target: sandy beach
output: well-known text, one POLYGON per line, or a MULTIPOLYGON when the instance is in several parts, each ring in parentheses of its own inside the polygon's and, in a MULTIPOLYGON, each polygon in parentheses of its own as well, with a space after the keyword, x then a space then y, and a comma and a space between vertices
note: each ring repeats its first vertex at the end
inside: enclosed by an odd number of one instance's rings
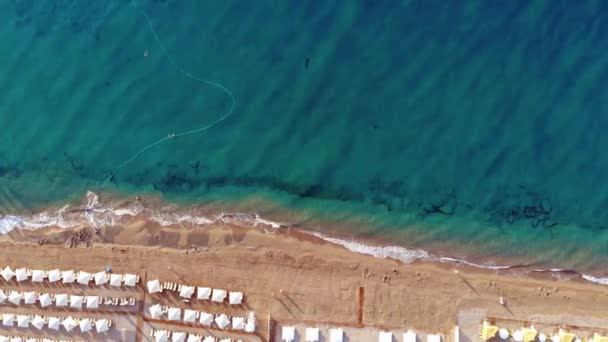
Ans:
MULTIPOLYGON (((69 229, 50 228, 34 231, 16 230, 1 238, 0 257, 3 264, 30 268, 99 270, 108 264, 115 272, 137 272, 149 279, 158 278, 163 280, 239 290, 245 292, 247 309, 255 311, 259 318, 258 333, 262 340, 271 340, 277 326, 288 324, 305 324, 352 327, 370 327, 402 331, 409 329, 447 334, 454 325, 460 325, 462 339, 475 341, 481 320, 488 317, 553 325, 555 330, 560 325, 589 326, 596 330, 608 326, 608 292, 604 286, 577 280, 558 281, 549 277, 509 276, 455 265, 421 262, 409 264, 357 254, 293 229, 244 228, 226 225, 201 229, 190 225, 162 227, 139 218, 134 218, 121 226, 102 229, 97 235, 88 228, 69 229), (500 305, 499 296, 504 296, 507 306, 500 305)), ((167 304, 180 299, 162 298, 167 304)))

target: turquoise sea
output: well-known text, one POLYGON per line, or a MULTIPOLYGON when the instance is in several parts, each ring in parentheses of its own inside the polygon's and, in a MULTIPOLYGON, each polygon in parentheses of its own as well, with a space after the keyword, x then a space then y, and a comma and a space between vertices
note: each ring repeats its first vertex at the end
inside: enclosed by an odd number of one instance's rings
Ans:
POLYGON ((608 80, 608 3, 601 1, 219 1, 174 0, 100 1, 61 0, 0 0, 0 215, 0 228, 64 203, 83 202, 87 191, 129 197, 142 194, 203 212, 253 213, 303 229, 413 249, 490 264, 530 263, 545 267, 565 267, 604 276, 603 266, 608 260, 608 80), (232 113, 230 96, 211 81, 219 83, 233 95, 237 105, 232 113), (178 135, 217 122, 210 128, 191 135, 178 135))

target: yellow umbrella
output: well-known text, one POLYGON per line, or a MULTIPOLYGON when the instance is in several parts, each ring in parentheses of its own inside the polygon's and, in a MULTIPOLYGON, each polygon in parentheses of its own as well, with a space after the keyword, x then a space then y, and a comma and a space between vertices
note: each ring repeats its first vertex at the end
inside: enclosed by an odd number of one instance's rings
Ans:
POLYGON ((490 325, 488 325, 485 321, 482 328, 481 336, 484 341, 486 341, 494 337, 498 331, 500 329, 496 326, 490 325))
POLYGON ((572 342, 574 339, 576 334, 564 332, 561 328, 559 332, 560 342, 572 342))
POLYGON ((608 337, 606 336, 604 336, 596 334, 594 337, 594 342, 608 342, 608 337))
POLYGON ((523 342, 531 342, 535 340, 537 333, 537 331, 532 327, 530 328, 524 328, 522 329, 523 335, 523 342))

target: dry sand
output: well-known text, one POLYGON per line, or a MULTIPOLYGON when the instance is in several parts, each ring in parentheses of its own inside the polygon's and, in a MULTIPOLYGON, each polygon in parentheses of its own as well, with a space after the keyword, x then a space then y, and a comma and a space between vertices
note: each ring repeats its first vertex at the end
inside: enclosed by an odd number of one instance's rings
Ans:
MULTIPOLYGON (((0 264, 33 268, 58 268, 96 271, 109 264, 116 272, 138 272, 146 277, 195 285, 241 290, 245 293, 245 307, 233 309, 225 305, 201 308, 194 304, 187 304, 198 309, 225 311, 234 310, 235 316, 253 309, 258 317, 258 330, 263 340, 267 340, 273 327, 293 323, 320 324, 342 326, 368 326, 396 330, 415 329, 419 331, 447 333, 456 323, 461 326, 463 340, 477 341, 477 330, 481 319, 491 316, 533 321, 608 327, 608 290, 603 286, 576 280, 560 281, 539 278, 506 276, 470 268, 426 262, 409 264, 357 254, 294 230, 271 230, 225 226, 199 228, 191 226, 160 227, 135 217, 127 224, 102 230, 99 235, 81 233, 74 236, 74 230, 48 229, 33 231, 15 231, 0 239, 0 264), (499 296, 505 296, 507 307, 499 304, 499 296), (78 247, 68 248, 64 243, 68 240, 78 247)), ((159 299, 168 305, 173 301, 183 306, 178 298, 159 299)))

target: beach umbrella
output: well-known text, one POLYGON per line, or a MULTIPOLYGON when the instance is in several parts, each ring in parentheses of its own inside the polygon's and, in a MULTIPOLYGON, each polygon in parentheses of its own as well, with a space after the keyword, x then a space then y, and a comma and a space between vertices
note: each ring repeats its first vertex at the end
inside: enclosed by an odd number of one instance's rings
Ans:
POLYGON ((168 309, 168 315, 167 313, 168 318, 167 319, 171 321, 175 321, 180 320, 181 316, 181 309, 179 308, 173 307, 168 309))
POLYGON ((55 297, 55 305, 58 307, 64 307, 68 305, 68 295, 66 294, 57 294, 55 297))
POLYGON ((55 269, 48 272, 48 281, 51 282, 55 282, 60 280, 61 278, 61 272, 57 269, 55 269))
POLYGON ((282 327, 281 336, 281 340, 287 342, 291 342, 295 340, 295 328, 290 326, 284 326, 286 327, 282 327))
POLYGON ((245 321, 244 317, 233 317, 232 320, 232 329, 237 330, 244 330, 245 326, 245 321))
MULTIPOLYGON (((255 318, 248 318, 245 327, 245 331, 248 332, 255 332, 255 318)), ((406 340, 404 340, 404 342, 409 342, 406 340)), ((317 329, 319 328, 315 328, 313 329, 317 329)))
POLYGON ((15 276, 17 281, 20 282, 25 280, 28 278, 27 271, 25 268, 20 268, 15 271, 15 276))
POLYGON ((70 307, 74 308, 78 308, 78 309, 82 308, 83 304, 83 301, 84 297, 82 296, 74 295, 70 295, 70 307))
POLYGON ((28 328, 29 326, 30 320, 29 316, 25 315, 17 315, 17 326, 21 328, 28 328))
POLYGON ((36 292, 24 292, 24 303, 27 304, 35 304, 36 300, 37 300, 37 296, 36 292))
POLYGON ((308 327, 307 329, 306 327, 305 333, 306 341, 309 342, 318 342, 319 340, 319 328, 312 328, 308 327))
POLYGON ((0 289, 0 304, 4 303, 8 297, 2 289, 0 289))
POLYGON ((189 323, 194 323, 196 320, 196 311, 188 309, 185 309, 184 314, 183 321, 189 323))
POLYGON ((187 342, 201 342, 201 336, 193 334, 189 334, 187 340, 187 342))
POLYGON ((87 296, 86 299, 86 308, 93 309, 97 309, 99 306, 100 297, 98 296, 87 296))
POLYGON ((241 292, 230 292, 229 295, 229 303, 232 305, 238 305, 242 303, 243 295, 243 293, 241 292))
POLYGON ((207 326, 211 325, 214 320, 214 315, 206 312, 202 312, 200 315, 199 321, 201 325, 207 326))
POLYGON ((9 337, 4 335, 0 335, 0 342, 10 342, 10 338, 9 337))
POLYGON ((62 324, 66 331, 71 332, 76 326, 77 325, 74 319, 70 316, 69 316, 63 320, 61 324, 62 324))
POLYGON ((184 285, 180 287, 179 295, 180 297, 190 299, 194 293, 195 288, 192 286, 188 286, 184 285))
POLYGON ((7 265, 0 273, 0 274, 7 282, 11 280, 15 275, 14 271, 9 267, 7 265))
POLYGON ((187 334, 184 332, 173 332, 171 341, 174 342, 185 342, 187 334))
POLYGON ((6 313, 2 315, 2 324, 5 326, 13 326, 15 319, 15 315, 13 314, 8 314, 6 313))
POLYGON ((221 289, 213 289, 212 292, 211 300, 214 302, 223 302, 223 301, 226 297, 226 291, 221 289))
POLYGON ((498 331, 499 329, 497 326, 491 325, 484 321, 483 324, 482 328, 481 335, 482 340, 486 341, 494 337, 498 331))
POLYGON ((508 339, 509 335, 509 331, 507 329, 503 328, 501 328, 498 332, 500 339, 504 339, 502 340, 508 339))
POLYGON ((202 341, 205 342, 215 342, 215 341, 214 337, 210 336, 206 336, 204 340, 202 341))
POLYGON ((393 338, 392 333, 390 332, 382 331, 380 332, 379 333, 379 342, 392 342, 393 338))
POLYGON ((17 336, 13 336, 12 338, 11 336, 10 342, 23 342, 23 339, 22 338, 17 336))
POLYGON ((514 341, 518 342, 522 342, 523 340, 524 335, 522 331, 520 330, 516 330, 518 331, 513 332, 512 336, 514 340, 514 341))
POLYGON ((160 305, 161 304, 156 304, 149 307, 149 311, 152 318, 157 318, 161 316, 162 314, 162 309, 160 305))
POLYGON ((8 298, 9 302, 10 302, 16 305, 20 305, 21 299, 22 301, 23 295, 19 292, 15 291, 11 291, 8 298))
POLYGON ((29 337, 31 338, 28 338, 24 341, 27 342, 37 342, 39 341, 35 338, 29 337))
POLYGON ((151 280, 147 282, 147 288, 149 293, 158 293, 162 292, 162 288, 159 280, 157 279, 153 280, 151 280))
POLYGON ((576 342, 582 342, 580 338, 577 338, 573 341, 576 342))
POLYGON ((45 324, 45 319, 42 317, 38 315, 36 315, 32 321, 31 323, 33 326, 39 330, 42 330, 45 324))
POLYGON ((120 274, 111 274, 110 277, 110 286, 113 286, 118 287, 122 285, 122 275, 120 274))
POLYGON ((41 307, 46 307, 51 305, 52 304, 52 300, 50 295, 47 293, 42 293, 38 298, 41 307))
POLYGON ((109 330, 109 321, 106 319, 100 319, 95 322, 96 331, 97 333, 101 333, 105 332, 109 330))
POLYGON ((228 318, 226 314, 221 314, 215 318, 215 321, 217 325, 220 329, 224 329, 225 328, 230 324, 230 320, 228 318))
POLYGON ((133 274, 125 274, 124 277, 124 284, 127 286, 133 287, 136 286, 137 280, 137 276, 133 274))
MULTIPOLYGON (((337 329, 330 329, 330 342, 343 342, 343 338, 344 334, 343 329, 339 328, 337 329)), ((427 337, 438 336, 436 335, 428 335, 427 337)))
POLYGON ((167 342, 168 340, 169 334, 168 336, 168 331, 164 330, 156 330, 154 333, 154 337, 156 342, 167 342))
POLYGON ((87 318, 80 320, 79 325, 81 332, 87 332, 91 330, 92 330, 92 324, 91 319, 87 318))
POLYGON ((32 282, 42 282, 44 278, 44 271, 40 270, 33 270, 32 273, 32 282))
POLYGON ((74 283, 75 279, 75 272, 72 270, 68 270, 66 271, 62 271, 61 273, 62 283, 66 283, 64 284, 70 283, 74 283))
POLYGON ((60 318, 56 317, 49 317, 48 320, 48 328, 54 330, 58 330, 60 326, 61 321, 60 318))
POLYGON ((538 341, 541 342, 546 342, 547 338, 548 337, 544 334, 542 333, 538 335, 538 341))
POLYGON ((106 272, 105 272, 101 271, 103 272, 98 272, 94 274, 94 277, 95 285, 99 286, 107 283, 107 276, 106 272))
POLYGON ((205 287, 198 287, 197 290, 197 299, 202 300, 206 300, 210 299, 211 293, 211 288, 205 287))
POLYGON ((77 276, 77 283, 84 285, 88 285, 91 279, 91 274, 87 272, 83 271, 80 271, 77 276))

